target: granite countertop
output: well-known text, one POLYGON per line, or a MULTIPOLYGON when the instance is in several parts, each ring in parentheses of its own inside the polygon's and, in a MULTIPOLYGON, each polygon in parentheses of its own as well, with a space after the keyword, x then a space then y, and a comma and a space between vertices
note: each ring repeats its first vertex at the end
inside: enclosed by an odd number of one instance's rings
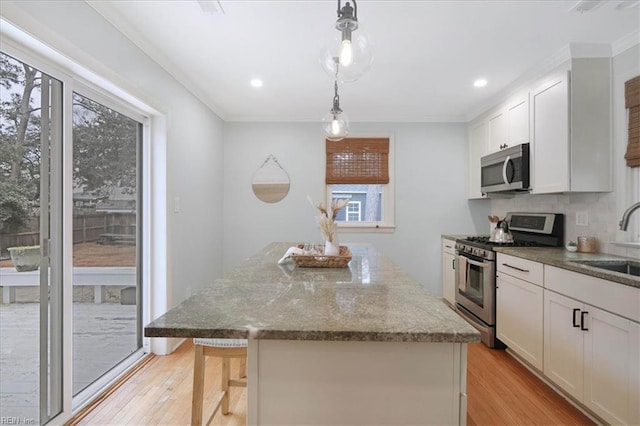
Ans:
POLYGON ((464 239, 469 237, 469 235, 467 234, 441 234, 441 239, 447 239, 451 240, 464 239))
POLYGON ((633 276, 628 274, 620 273, 575 262, 575 261, 592 260, 609 260, 613 261, 628 260, 638 262, 640 259, 636 259, 601 253, 587 253, 569 252, 565 249, 561 247, 546 248, 540 247, 494 247, 495 251, 565 269, 630 286, 640 288, 640 277, 633 276))
POLYGON ((223 338, 242 338, 300 340, 417 342, 480 342, 480 334, 439 299, 426 292, 421 285, 370 245, 348 244, 353 256, 348 268, 300 268, 291 263, 278 266, 277 261, 293 243, 272 243, 225 276, 144 327, 146 337, 223 338))

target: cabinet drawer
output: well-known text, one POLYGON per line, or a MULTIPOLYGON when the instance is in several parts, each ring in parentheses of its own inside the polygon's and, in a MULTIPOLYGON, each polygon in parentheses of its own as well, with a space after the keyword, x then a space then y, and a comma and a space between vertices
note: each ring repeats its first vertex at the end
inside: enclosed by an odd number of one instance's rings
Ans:
POLYGON ((541 286, 543 285, 543 276, 544 278, 543 264, 529 260, 520 258, 502 253, 498 253, 497 260, 497 272, 504 273, 516 277, 535 284, 541 286))
POLYGON ((640 289, 624 285, 598 278, 552 266, 545 265, 544 270, 545 279, 544 284, 545 288, 599 308, 640 323, 640 289))
POLYGON ((442 252, 445 253, 455 254, 455 240, 443 239, 442 240, 442 252))

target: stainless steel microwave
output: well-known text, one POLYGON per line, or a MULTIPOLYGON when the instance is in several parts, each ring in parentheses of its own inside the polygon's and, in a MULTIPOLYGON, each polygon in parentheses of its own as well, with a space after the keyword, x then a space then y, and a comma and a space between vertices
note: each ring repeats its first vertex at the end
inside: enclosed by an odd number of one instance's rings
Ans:
POLYGON ((508 148, 481 158, 481 191, 484 193, 514 191, 529 191, 530 182, 529 143, 508 148))

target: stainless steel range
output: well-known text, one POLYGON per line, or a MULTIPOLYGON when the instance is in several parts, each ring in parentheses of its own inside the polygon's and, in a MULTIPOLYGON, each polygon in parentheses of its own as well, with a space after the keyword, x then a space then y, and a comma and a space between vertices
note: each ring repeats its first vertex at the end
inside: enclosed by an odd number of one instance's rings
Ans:
POLYGON ((491 348, 505 347, 496 337, 496 269, 495 262, 496 256, 495 247, 518 247, 563 246, 564 218, 563 214, 541 213, 508 213, 506 219, 514 242, 504 243, 491 242, 489 236, 470 237, 456 240, 456 309, 468 322, 481 332, 483 342, 491 348))

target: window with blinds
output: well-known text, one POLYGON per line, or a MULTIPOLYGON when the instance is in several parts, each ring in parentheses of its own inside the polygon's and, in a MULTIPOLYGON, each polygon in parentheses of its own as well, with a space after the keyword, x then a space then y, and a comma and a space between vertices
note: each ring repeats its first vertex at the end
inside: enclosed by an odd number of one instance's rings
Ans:
POLYGON ((389 138, 349 138, 338 142, 326 140, 326 184, 389 184, 389 166, 388 162, 389 152, 389 138))
POLYGON ((628 133, 628 142, 625 157, 628 167, 640 167, 640 75, 626 82, 625 83, 625 107, 629 110, 628 133))
POLYGON ((337 223, 342 227, 346 226, 360 228, 390 228, 394 226, 393 203, 392 170, 391 166, 392 145, 389 137, 380 138, 346 138, 338 142, 326 140, 326 172, 325 179, 327 186, 327 201, 338 199, 349 199, 347 207, 339 212, 336 218, 337 223))

